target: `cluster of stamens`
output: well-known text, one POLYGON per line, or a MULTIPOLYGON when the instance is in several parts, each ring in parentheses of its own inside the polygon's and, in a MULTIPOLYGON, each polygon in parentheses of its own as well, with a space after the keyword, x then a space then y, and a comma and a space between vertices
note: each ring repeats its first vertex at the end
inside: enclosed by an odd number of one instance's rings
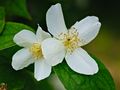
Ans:
POLYGON ((77 30, 73 27, 69 29, 67 33, 62 33, 59 35, 60 41, 61 39, 63 43, 66 48, 67 51, 71 53, 72 52, 77 48, 79 47, 80 40, 78 36, 79 32, 78 34, 77 30))
POLYGON ((35 59, 38 59, 42 57, 43 56, 42 53, 41 45, 38 43, 34 43, 29 49, 35 59))

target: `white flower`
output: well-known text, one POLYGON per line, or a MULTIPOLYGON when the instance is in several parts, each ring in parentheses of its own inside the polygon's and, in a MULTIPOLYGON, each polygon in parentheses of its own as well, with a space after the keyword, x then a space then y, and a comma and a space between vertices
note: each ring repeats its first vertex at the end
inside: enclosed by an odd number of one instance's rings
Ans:
POLYGON ((50 38, 51 37, 50 34, 46 33, 48 32, 43 31, 41 27, 39 25, 36 33, 36 35, 32 32, 28 30, 23 30, 18 33, 14 36, 14 39, 13 39, 16 44, 22 47, 24 47, 24 48, 20 50, 15 53, 12 59, 12 66, 15 70, 19 70, 24 68, 33 63, 35 63, 34 66, 34 75, 37 80, 41 80, 49 76, 51 72, 51 67, 50 65, 45 63, 44 54, 43 56, 41 45, 42 41, 46 39, 46 38, 50 38))
POLYGON ((89 16, 84 19, 80 21, 77 21, 71 28, 67 30, 64 20, 62 11, 60 3, 55 5, 51 6, 47 13, 46 18, 48 29, 48 31, 55 37, 53 38, 49 38, 43 41, 42 44, 43 53, 45 58, 47 59, 46 62, 47 63, 52 66, 58 65, 57 64, 62 62, 65 56, 65 59, 70 68, 76 72, 79 73, 87 75, 92 75, 98 72, 98 66, 94 59, 90 57, 86 51, 81 48, 81 46, 83 46, 87 44, 93 40, 95 38, 99 31, 101 24, 98 19, 97 17, 93 16, 89 16))

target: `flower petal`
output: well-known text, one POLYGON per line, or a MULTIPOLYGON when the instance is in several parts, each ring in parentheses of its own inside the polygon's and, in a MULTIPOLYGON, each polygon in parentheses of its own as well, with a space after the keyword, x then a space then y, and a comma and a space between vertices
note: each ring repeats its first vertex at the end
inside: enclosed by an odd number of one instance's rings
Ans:
POLYGON ((78 30, 80 39, 82 44, 80 45, 82 46, 87 44, 93 40, 97 35, 99 31, 101 24, 96 16, 89 16, 85 18, 79 22, 77 22, 72 26, 78 30))
POLYGON ((77 49, 71 54, 68 54, 68 52, 65 58, 67 63, 74 72, 75 70, 75 72, 87 75, 92 75, 97 73, 98 71, 98 66, 94 59, 90 57, 86 51, 81 48, 77 49))
POLYGON ((15 70, 19 70, 24 68, 25 67, 26 67, 34 62, 34 58, 33 60, 31 54, 28 49, 24 48, 20 50, 15 53, 12 58, 12 66, 15 70))
POLYGON ((64 58, 65 54, 65 49, 63 45, 59 40, 53 38, 49 38, 45 40, 42 42, 42 49, 43 55, 46 60, 45 59, 46 63, 47 63, 51 65, 52 66, 54 66, 62 62, 64 58))
POLYGON ((52 36, 50 34, 42 30, 42 29, 38 24, 38 28, 36 34, 38 41, 41 42, 47 38, 50 38, 52 36))
POLYGON ((34 75, 35 77, 38 81, 46 78, 50 75, 51 71, 51 66, 47 64, 46 64, 44 59, 40 59, 42 60, 37 60, 35 63, 35 69, 34 67, 35 71, 34 69, 34 75))
POLYGON ((58 2, 58 4, 51 6, 47 12, 46 17, 46 19, 48 30, 53 36, 57 37, 60 33, 68 31, 67 30, 66 25, 65 24, 63 15, 61 6, 58 2))
POLYGON ((32 46, 30 45, 37 41, 35 34, 31 31, 27 30, 23 30, 21 31, 15 35, 13 39, 15 43, 19 45, 19 46, 26 47, 32 46))

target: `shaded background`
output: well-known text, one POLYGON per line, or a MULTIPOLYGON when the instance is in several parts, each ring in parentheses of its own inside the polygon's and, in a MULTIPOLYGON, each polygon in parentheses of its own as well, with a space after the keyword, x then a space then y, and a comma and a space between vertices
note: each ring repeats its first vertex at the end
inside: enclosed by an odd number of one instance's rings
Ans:
POLYGON ((37 27, 38 22, 42 28, 47 31, 46 20, 46 13, 49 7, 54 4, 59 3, 57 2, 61 3, 63 11, 66 24, 67 27, 70 28, 70 26, 74 24, 75 22, 80 20, 86 17, 87 16, 93 15, 98 16, 102 25, 100 32, 96 39, 92 42, 84 47, 87 51, 95 55, 100 59, 101 59, 103 63, 104 63, 111 73, 113 77, 116 84, 117 89, 120 90, 120 2, 117 0, 77 0, 27 0, 27 4, 28 10, 30 13, 33 19, 30 21, 26 20, 22 18, 14 17, 11 18, 7 17, 8 20, 16 21, 17 22, 21 22, 30 25, 34 28, 38 28, 37 27))

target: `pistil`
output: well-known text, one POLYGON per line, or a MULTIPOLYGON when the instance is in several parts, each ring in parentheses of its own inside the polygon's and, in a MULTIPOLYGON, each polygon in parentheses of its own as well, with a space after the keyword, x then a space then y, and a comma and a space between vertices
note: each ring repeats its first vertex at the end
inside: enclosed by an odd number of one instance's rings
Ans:
POLYGON ((77 48, 79 47, 79 45, 80 39, 79 39, 77 30, 74 28, 70 28, 72 29, 69 29, 67 33, 61 33, 59 37, 60 37, 60 39, 63 43, 67 51, 71 53, 77 48))
POLYGON ((42 57, 43 56, 41 46, 39 43, 35 43, 29 48, 31 49, 29 49, 35 59, 38 59, 42 57))

